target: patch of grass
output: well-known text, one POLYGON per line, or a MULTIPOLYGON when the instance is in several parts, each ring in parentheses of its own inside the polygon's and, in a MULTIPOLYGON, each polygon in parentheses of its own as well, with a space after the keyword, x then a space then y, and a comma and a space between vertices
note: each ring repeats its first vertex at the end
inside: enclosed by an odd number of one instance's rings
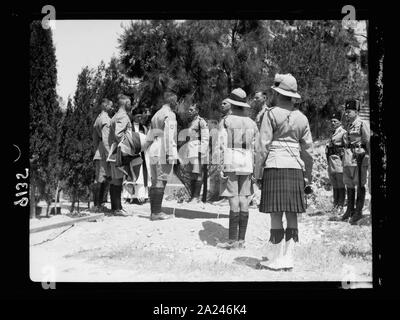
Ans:
POLYGON ((358 244, 353 244, 349 243, 351 244, 345 244, 341 246, 340 245, 339 251, 343 256, 348 257, 356 258, 360 258, 364 260, 372 260, 372 246, 370 245, 365 245, 364 243, 358 244))
POLYGON ((86 258, 89 262, 93 262, 105 264, 117 267, 127 268, 131 270, 134 270, 140 274, 142 272, 147 274, 149 273, 158 274, 166 272, 175 278, 177 277, 183 281, 194 280, 200 276, 212 279, 217 279, 229 275, 238 273, 243 267, 228 262, 222 261, 218 258, 209 260, 197 260, 186 254, 163 249, 153 248, 147 249, 130 245, 115 249, 117 248, 92 252, 88 250, 83 250, 67 257, 73 258, 86 258))

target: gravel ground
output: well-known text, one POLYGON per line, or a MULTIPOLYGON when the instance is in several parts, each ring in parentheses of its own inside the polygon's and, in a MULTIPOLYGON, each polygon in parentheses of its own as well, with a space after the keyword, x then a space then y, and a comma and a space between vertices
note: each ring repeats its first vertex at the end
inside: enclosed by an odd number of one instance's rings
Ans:
MULTIPOLYGON (((226 251, 215 247, 216 243, 227 239, 228 229, 228 218, 198 219, 177 218, 169 220, 153 222, 149 220, 149 205, 138 206, 125 204, 125 208, 133 215, 126 217, 106 217, 96 222, 82 222, 74 225, 31 234, 30 241, 30 273, 32 281, 42 281, 51 273, 57 282, 102 281, 122 282, 201 281, 356 281, 371 282, 372 278, 371 226, 352 226, 346 223, 328 222, 328 215, 311 213, 301 215, 299 219, 299 234, 300 240, 295 253, 295 268, 290 272, 277 272, 256 268, 257 264, 266 253, 269 236, 269 216, 251 208, 246 241, 246 248, 226 251)), ((72 219, 64 214, 49 218, 31 221, 31 227, 72 219)), ((205 205, 190 205, 191 209, 228 213, 229 208, 225 206, 205 205)), ((172 201, 163 203, 168 206, 186 206, 172 201)))

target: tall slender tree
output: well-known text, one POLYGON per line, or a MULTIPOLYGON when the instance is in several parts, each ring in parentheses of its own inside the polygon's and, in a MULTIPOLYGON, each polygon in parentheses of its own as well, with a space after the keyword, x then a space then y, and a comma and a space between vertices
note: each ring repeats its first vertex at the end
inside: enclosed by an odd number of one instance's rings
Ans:
POLYGON ((30 158, 32 163, 30 181, 30 197, 31 217, 35 217, 36 199, 37 192, 41 198, 46 198, 49 202, 49 182, 54 180, 51 171, 52 163, 57 159, 51 156, 55 147, 55 142, 56 132, 54 125, 57 121, 58 109, 59 109, 56 92, 57 76, 55 49, 53 43, 51 29, 44 29, 39 21, 33 21, 30 26, 30 104, 29 108, 30 116, 30 121, 29 125, 30 133, 30 158))

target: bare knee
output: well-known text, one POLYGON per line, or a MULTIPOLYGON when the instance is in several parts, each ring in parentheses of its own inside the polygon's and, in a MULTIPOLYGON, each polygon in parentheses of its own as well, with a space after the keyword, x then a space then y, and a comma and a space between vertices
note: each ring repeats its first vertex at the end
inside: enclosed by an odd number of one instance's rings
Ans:
POLYGON ((249 211, 248 210, 248 197, 246 196, 240 196, 239 199, 239 203, 240 211, 245 212, 249 211))

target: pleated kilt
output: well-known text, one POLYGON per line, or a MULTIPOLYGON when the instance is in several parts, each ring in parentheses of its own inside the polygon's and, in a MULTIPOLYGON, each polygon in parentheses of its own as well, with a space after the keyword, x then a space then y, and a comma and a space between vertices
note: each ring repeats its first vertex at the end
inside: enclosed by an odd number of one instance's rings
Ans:
POLYGON ((261 191, 261 199, 259 207, 259 211, 265 213, 272 213, 287 212, 300 213, 305 212, 304 193, 304 181, 303 172, 301 169, 287 168, 264 168, 261 191))

